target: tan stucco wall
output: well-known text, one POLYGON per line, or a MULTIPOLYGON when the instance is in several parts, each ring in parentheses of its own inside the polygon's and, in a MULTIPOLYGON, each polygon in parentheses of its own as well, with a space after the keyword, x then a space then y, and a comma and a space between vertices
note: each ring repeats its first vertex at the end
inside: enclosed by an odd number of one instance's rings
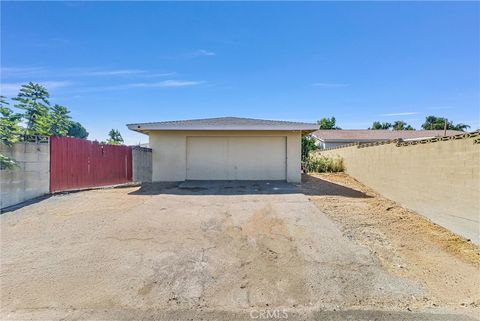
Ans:
POLYGON ((475 137, 463 139, 443 141, 397 147, 394 143, 383 145, 360 148, 354 146, 330 150, 321 152, 322 155, 339 156, 343 157, 347 173, 385 196, 427 217, 436 223, 479 244, 480 188, 480 144, 474 144, 475 137))
MULTIPOLYGON (((292 182, 301 182, 301 131, 152 131, 148 133, 149 137, 149 145, 153 152, 152 181, 182 181, 186 179, 186 165, 187 137, 192 136, 248 136, 252 137, 257 136, 279 136, 286 137, 287 157, 287 163, 286 167, 287 171, 287 181, 292 182)), ((250 156, 254 158, 255 154, 250 156)))

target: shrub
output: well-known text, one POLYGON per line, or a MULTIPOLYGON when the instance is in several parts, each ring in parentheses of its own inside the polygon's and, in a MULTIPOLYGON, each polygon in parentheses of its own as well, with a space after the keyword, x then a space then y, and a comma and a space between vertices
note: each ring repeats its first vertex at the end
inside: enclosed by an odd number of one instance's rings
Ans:
POLYGON ((318 149, 315 138, 309 135, 305 136, 303 136, 301 142, 301 151, 302 149, 301 160, 304 162, 307 158, 309 154, 317 149, 318 149))
POLYGON ((340 156, 334 157, 329 157, 316 153, 310 153, 306 159, 304 163, 304 167, 307 172, 317 172, 321 173, 324 172, 343 172, 344 170, 343 158, 339 157, 340 156))

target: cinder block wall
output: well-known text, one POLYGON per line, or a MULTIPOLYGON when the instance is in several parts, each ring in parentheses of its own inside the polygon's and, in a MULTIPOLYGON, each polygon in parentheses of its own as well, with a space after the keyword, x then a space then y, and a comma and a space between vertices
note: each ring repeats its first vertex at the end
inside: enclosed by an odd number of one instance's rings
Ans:
POLYGON ((353 146, 319 152, 323 155, 343 157, 347 173, 379 193, 422 215, 454 232, 471 240, 475 243, 480 244, 479 231, 480 201, 480 133, 476 132, 473 137, 411 145, 397 147, 395 143, 360 148, 353 146))
POLYGON ((152 182, 152 149, 135 146, 132 149, 132 155, 133 177, 133 182, 152 182))
POLYGON ((49 143, 17 143, 12 147, 8 147, 0 143, 0 153, 16 160, 19 166, 12 170, 0 170, 0 208, 4 208, 49 193, 49 187, 50 179, 49 170, 50 162, 49 143))

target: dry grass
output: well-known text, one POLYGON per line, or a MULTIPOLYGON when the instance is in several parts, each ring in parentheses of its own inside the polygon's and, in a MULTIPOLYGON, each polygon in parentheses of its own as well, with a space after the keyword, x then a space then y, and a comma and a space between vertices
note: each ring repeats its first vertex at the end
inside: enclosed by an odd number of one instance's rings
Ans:
POLYGON ((304 163, 305 170, 310 173, 327 173, 344 172, 344 167, 343 158, 339 157, 329 157, 315 153, 310 153, 304 163))

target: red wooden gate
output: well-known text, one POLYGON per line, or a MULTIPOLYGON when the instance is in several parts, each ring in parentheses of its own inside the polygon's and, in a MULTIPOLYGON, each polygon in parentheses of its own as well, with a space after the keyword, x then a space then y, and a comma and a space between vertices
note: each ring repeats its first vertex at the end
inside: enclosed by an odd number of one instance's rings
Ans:
POLYGON ((106 145, 99 144, 99 143, 81 139, 66 137, 50 137, 50 191, 54 192, 101 186, 120 184, 132 181, 132 152, 131 147, 126 146, 106 145))

